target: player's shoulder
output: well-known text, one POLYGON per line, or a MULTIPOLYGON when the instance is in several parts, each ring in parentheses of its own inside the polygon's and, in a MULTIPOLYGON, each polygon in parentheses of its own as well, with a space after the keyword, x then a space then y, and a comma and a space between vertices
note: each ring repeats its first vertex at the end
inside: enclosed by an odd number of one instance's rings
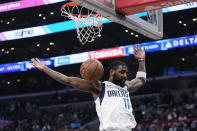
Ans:
POLYGON ((103 86, 111 86, 115 85, 115 84, 109 81, 104 81, 102 82, 103 86))
POLYGON ((125 84, 127 87, 130 83, 130 81, 126 80, 125 83, 125 84))
POLYGON ((126 79, 125 84, 127 84, 131 81, 129 80, 127 80, 126 79))

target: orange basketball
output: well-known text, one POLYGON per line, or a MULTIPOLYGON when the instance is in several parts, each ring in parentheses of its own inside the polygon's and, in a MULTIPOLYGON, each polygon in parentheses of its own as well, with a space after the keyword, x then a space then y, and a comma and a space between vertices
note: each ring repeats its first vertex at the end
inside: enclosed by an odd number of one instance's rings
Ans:
POLYGON ((90 81, 95 81, 100 80, 104 73, 104 69, 102 63, 100 61, 93 59, 89 59, 84 62, 82 64, 80 68, 80 73, 82 78, 90 81))

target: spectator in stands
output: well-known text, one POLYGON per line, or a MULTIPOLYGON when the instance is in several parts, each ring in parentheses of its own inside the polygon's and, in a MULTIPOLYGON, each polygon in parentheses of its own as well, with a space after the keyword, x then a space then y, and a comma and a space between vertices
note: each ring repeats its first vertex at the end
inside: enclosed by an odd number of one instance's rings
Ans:
POLYGON ((38 124, 34 121, 33 123, 32 130, 35 131, 41 131, 40 125, 38 124))
POLYGON ((176 125, 175 124, 171 124, 171 128, 170 126, 169 131, 177 131, 176 125))
MULTIPOLYGON (((56 106, 52 108, 44 107, 46 109, 39 109, 39 105, 42 105, 42 98, 38 98, 33 101, 27 99, 10 101, 0 105, 0 116, 1 120, 9 120, 13 122, 1 131, 41 131, 44 127, 48 127, 44 124, 46 123, 50 126, 50 130, 55 131, 53 130, 60 129, 71 129, 71 123, 80 123, 82 126, 87 123, 94 120, 96 117, 96 112, 91 109, 95 107, 93 103, 79 104, 71 104, 66 107, 62 107, 56 106)), ((186 122, 178 122, 178 124, 174 123, 175 122, 164 124, 160 127, 161 122, 161 121, 172 120, 184 120, 190 118, 197 118, 196 104, 192 102, 192 98, 189 98, 189 103, 183 105, 181 100, 177 102, 169 101, 175 104, 172 106, 167 105, 163 105, 163 103, 157 103, 160 105, 155 106, 155 99, 150 98, 144 99, 138 99, 132 100, 136 107, 135 112, 139 113, 135 113, 138 123, 145 122, 156 122, 160 123, 153 126, 143 126, 139 124, 136 129, 138 131, 150 130, 154 130, 158 129, 158 131, 168 131, 175 126, 177 131, 189 130, 192 131, 197 131, 197 120, 193 120, 186 122), (178 117, 172 117, 172 119, 168 119, 169 115, 175 116, 171 114, 176 114, 178 117)), ((50 103, 51 104, 55 104, 58 102, 50 103)), ((73 98, 71 96, 66 99, 73 98)), ((44 103, 45 106, 49 103, 44 103)), ((174 100, 177 101, 177 99, 174 100)))
POLYGON ((179 121, 186 120, 187 118, 185 114, 183 113, 181 113, 178 118, 179 121))
POLYGON ((174 111, 170 110, 168 113, 167 120, 176 120, 177 119, 177 115, 174 111))
POLYGON ((46 122, 41 131, 52 131, 52 130, 51 126, 47 123, 46 122))

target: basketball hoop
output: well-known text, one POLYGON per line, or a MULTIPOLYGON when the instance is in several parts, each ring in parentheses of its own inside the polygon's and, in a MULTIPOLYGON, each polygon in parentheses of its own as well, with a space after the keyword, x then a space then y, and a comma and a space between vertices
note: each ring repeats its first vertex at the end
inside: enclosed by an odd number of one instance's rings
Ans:
POLYGON ((93 42, 95 39, 96 38, 101 36, 100 32, 101 32, 103 26, 102 22, 103 20, 103 16, 102 18, 101 14, 98 14, 93 11, 81 6, 78 4, 74 2, 70 2, 65 4, 61 7, 61 15, 70 19, 74 20, 75 22, 76 30, 78 35, 77 37, 79 40, 83 45, 87 42, 93 42))

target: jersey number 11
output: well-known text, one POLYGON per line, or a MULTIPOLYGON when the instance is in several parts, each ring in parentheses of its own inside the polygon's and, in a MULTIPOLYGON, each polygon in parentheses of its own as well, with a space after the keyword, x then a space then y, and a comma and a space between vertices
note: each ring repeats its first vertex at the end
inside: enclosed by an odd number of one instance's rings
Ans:
POLYGON ((130 107, 129 99, 125 98, 123 98, 124 100, 125 107, 126 109, 130 109, 131 105, 130 107))

